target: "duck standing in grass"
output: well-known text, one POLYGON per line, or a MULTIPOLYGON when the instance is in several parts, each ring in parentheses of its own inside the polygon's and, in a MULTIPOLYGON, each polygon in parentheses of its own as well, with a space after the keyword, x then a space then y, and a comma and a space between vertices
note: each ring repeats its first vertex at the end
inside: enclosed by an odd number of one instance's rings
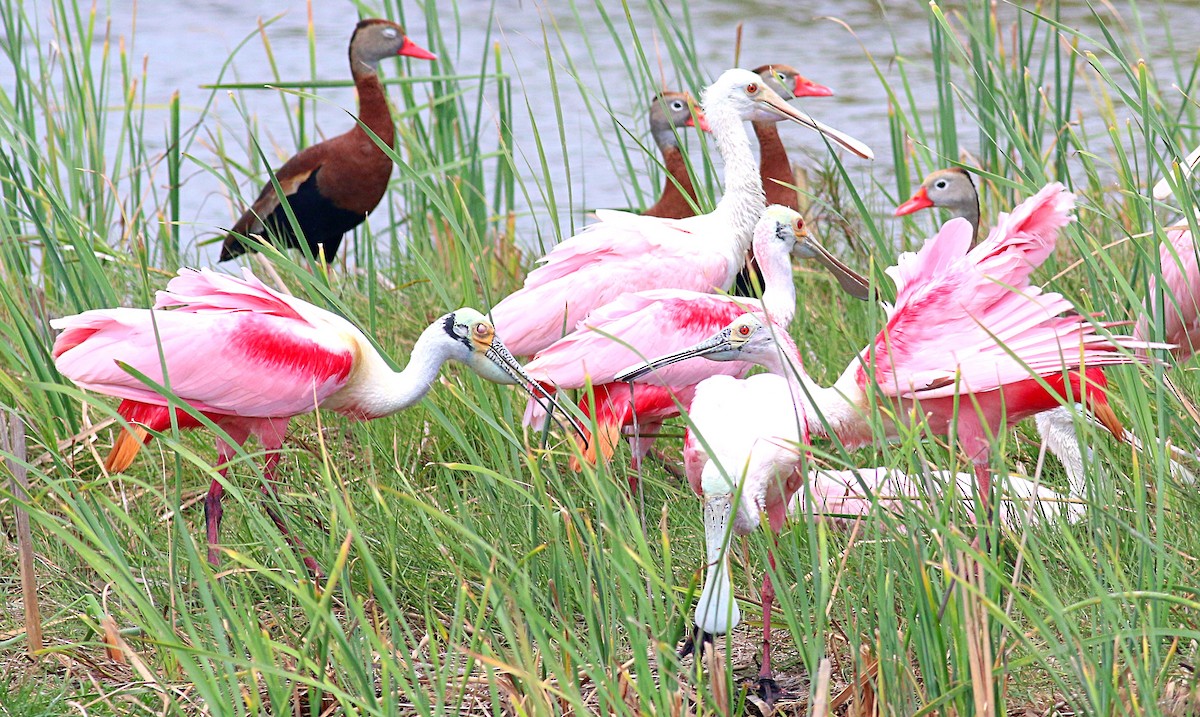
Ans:
MULTIPOLYGON (((529 378, 496 336, 491 324, 478 312, 466 307, 440 317, 419 336, 405 370, 394 372, 363 333, 346 319, 299 299, 271 290, 247 271, 242 279, 210 271, 184 269, 159 292, 154 310, 125 308, 94 310, 51 321, 51 326, 61 331, 51 352, 57 369, 80 387, 123 399, 117 411, 131 426, 120 434, 104 466, 110 472, 123 472, 154 433, 169 430, 174 422, 181 430, 205 425, 195 414, 171 406, 168 397, 188 406, 223 430, 239 446, 255 435, 266 452, 264 493, 274 487, 281 448, 290 418, 322 408, 361 420, 385 417, 415 404, 429 391, 443 362, 462 362, 488 381, 519 384, 533 396, 542 395, 551 410, 558 405, 529 378)), ((220 480, 213 480, 204 502, 209 562, 216 565, 223 482, 236 448, 220 436, 216 439, 220 480)), ((291 537, 282 519, 267 502, 268 513, 281 532, 303 552, 303 546, 291 537)), ((304 563, 315 575, 322 574, 315 560, 305 552, 304 563)))
POLYGON ((742 267, 754 227, 765 208, 763 189, 743 121, 756 119, 765 112, 809 126, 861 156, 871 157, 870 148, 791 107, 755 73, 740 69, 727 70, 704 93, 701 106, 725 164, 725 193, 712 213, 676 220, 642 216, 608 210, 596 212, 599 221, 556 246, 527 277, 524 286, 498 303, 491 312, 498 331, 508 338, 516 355, 532 355, 555 342, 593 311, 627 292, 671 288, 707 292, 729 290, 742 267))
POLYGON ((228 261, 255 247, 241 239, 252 236, 290 248, 302 247, 275 185, 276 181, 291 210, 309 253, 330 263, 335 258, 344 234, 363 222, 384 196, 393 167, 391 158, 377 145, 372 133, 384 147, 394 146, 394 126, 383 87, 377 73, 379 60, 400 55, 434 61, 436 56, 415 44, 398 24, 382 19, 360 20, 349 42, 350 66, 358 97, 359 123, 345 133, 302 150, 274 173, 274 181, 267 183, 251 207, 246 210, 225 237, 218 261, 228 261))

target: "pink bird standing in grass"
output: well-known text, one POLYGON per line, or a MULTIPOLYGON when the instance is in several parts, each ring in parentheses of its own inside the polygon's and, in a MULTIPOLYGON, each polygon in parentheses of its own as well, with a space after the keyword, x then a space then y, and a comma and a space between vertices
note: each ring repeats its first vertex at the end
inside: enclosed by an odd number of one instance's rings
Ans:
MULTIPOLYGON (((635 415, 639 434, 654 434, 667 418, 679 415, 679 406, 689 406, 696 383, 716 374, 744 376, 753 365, 742 362, 723 363, 693 362, 665 369, 633 385, 612 382, 617 372, 633 363, 681 346, 689 346, 717 331, 745 312, 762 310, 783 327, 790 324, 796 308, 796 292, 790 257, 813 258, 838 266, 840 275, 851 277, 856 286, 866 286, 868 281, 840 263, 806 231, 802 215, 786 207, 775 205, 767 208, 754 230, 754 253, 759 262, 765 286, 761 300, 677 289, 665 289, 623 294, 617 300, 592 312, 573 332, 537 354, 525 368, 532 377, 562 389, 581 389, 591 384, 598 430, 595 437, 581 437, 585 458, 593 463, 599 455, 610 458, 624 428, 633 426, 635 415)), ((630 436, 635 472, 655 440, 651 437, 630 436)), ((531 424, 540 417, 541 405, 531 400, 524 420, 531 424)), ((579 408, 588 416, 593 414, 591 397, 583 397, 579 408)), ((636 475, 630 478, 631 487, 636 488, 636 475)))
MULTIPOLYGON (((271 489, 289 419, 322 407, 360 420, 384 417, 415 404, 429 391, 443 362, 458 360, 489 381, 519 384, 535 398, 541 392, 495 335, 493 327, 480 312, 465 307, 438 319, 418 338, 406 369, 396 373, 357 327, 338 315, 266 287, 246 269, 244 280, 206 270, 183 269, 158 296, 154 310, 126 308, 94 310, 50 322, 61 331, 51 352, 58 370, 82 388, 123 399, 117 411, 131 426, 119 436, 104 466, 109 472, 123 472, 154 433, 170 429, 173 420, 166 395, 172 395, 215 423, 239 446, 255 435, 267 453, 263 471, 271 489), (162 392, 131 374, 130 368, 165 388, 162 392)), ((209 562, 216 566, 224 478, 236 450, 220 436, 216 439, 221 480, 214 479, 204 500, 209 562)), ((279 515, 268 504, 267 510, 274 523, 303 554, 306 566, 316 575, 322 574, 316 562, 291 535, 279 515)), ((198 418, 176 407, 175 419, 180 429, 201 427, 198 418)), ((558 405, 546 394, 550 407, 558 405)))
MULTIPOLYGON (((770 373, 741 380, 722 375, 701 382, 692 401, 684 455, 690 485, 703 499, 709 568, 694 619, 701 634, 723 634, 739 622, 726 563, 728 533, 746 534, 756 528, 763 513, 775 533, 782 529, 790 500, 803 483, 803 447, 812 435, 835 435, 848 449, 868 445, 877 439, 870 419, 874 394, 887 438, 897 437, 899 423, 914 423, 933 434, 954 437, 974 464, 980 495, 985 501, 990 489, 990 439, 1011 423, 1066 402, 1065 383, 1119 439, 1124 433, 1107 401, 1103 374, 1090 367, 1136 362, 1135 355, 1117 350, 1152 347, 1130 337, 1101 335, 1096 324, 1075 313, 1066 298, 1030 285, 1029 275, 1053 250, 1059 230, 1070 221, 1075 198, 1056 182, 999 219, 990 236, 968 253, 972 227, 963 219, 951 220, 917 253, 904 253, 888 272, 899 286, 896 304, 888 309, 888 325, 828 389, 817 385, 805 374, 797 348, 781 327, 768 325, 752 314, 744 315, 707 342, 619 374, 616 380, 632 380, 663 366, 701 355, 717 361, 748 360, 767 367, 770 373)), ((759 691, 767 698, 778 694, 770 667, 770 606, 775 596, 768 573, 762 587, 764 647, 759 691)))
MULTIPOLYGON (((1162 318, 1164 340, 1177 346, 1172 352, 1178 362, 1186 361, 1200 349, 1200 267, 1197 262, 1197 251, 1192 232, 1185 217, 1179 224, 1166 228, 1167 242, 1159 246, 1164 314, 1162 318)), ((1169 184, 1165 178, 1154 187, 1154 198, 1159 201, 1165 201, 1174 195, 1169 184)), ((1184 159, 1183 174, 1187 177, 1200 161, 1200 146, 1184 159)), ((1135 336, 1148 339, 1151 329, 1149 317, 1143 316, 1138 321, 1135 336)), ((1155 311, 1154 304, 1158 290, 1158 276, 1152 274, 1149 281, 1150 310, 1155 311)), ((1193 211, 1200 222, 1200 210, 1193 211)))
POLYGON ((713 213, 682 219, 661 219, 608 210, 595 212, 599 221, 556 246, 527 277, 523 288, 500 301, 490 312, 498 331, 509 339, 511 350, 518 355, 532 355, 552 344, 596 309, 628 292, 672 288, 710 293, 730 289, 745 260, 754 227, 765 207, 764 191, 743 122, 771 117, 791 120, 810 127, 862 157, 871 157, 870 148, 791 107, 757 75, 745 69, 727 70, 702 96, 703 111, 724 163, 725 193, 713 213))

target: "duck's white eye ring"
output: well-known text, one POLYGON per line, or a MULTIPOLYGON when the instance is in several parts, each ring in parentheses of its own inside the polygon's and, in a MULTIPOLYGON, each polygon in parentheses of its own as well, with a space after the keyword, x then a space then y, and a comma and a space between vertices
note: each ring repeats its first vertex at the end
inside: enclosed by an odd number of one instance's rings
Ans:
POLYGON ((382 35, 386 38, 391 39, 395 39, 398 34, 396 29, 390 27, 382 29, 382 35))
POLYGON ((682 110, 684 106, 682 102, 678 100, 676 100, 671 103, 671 109, 675 111, 682 110))
POLYGON ((947 184, 946 180, 939 180, 934 184, 935 188, 942 189, 946 188, 947 184))

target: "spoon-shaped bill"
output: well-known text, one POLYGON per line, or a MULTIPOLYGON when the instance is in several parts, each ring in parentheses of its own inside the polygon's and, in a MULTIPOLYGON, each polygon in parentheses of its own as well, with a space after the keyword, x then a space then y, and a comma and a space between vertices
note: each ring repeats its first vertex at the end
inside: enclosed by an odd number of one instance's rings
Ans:
POLYGON ((661 368, 696 357, 709 357, 724 352, 730 352, 735 350, 731 340, 732 329, 727 327, 714 336, 688 348, 627 368, 614 376, 614 381, 619 382, 634 381, 661 368))
POLYGON ((874 159, 874 154, 870 147, 853 137, 820 122, 806 113, 799 110, 786 103, 777 93, 764 91, 762 96, 758 101, 780 116, 811 128, 839 144, 858 156, 865 159, 874 159))
POLYGON ((559 402, 525 371, 497 336, 493 336, 490 343, 482 355, 487 363, 480 362, 471 366, 483 377, 498 383, 509 383, 518 385, 549 414, 553 414, 554 410, 560 411, 577 434, 587 443, 587 434, 582 425, 559 402), (494 373, 498 369, 500 373, 494 373))
POLYGON ((872 294, 869 280, 849 267, 823 246, 810 231, 794 245, 792 252, 794 256, 803 259, 814 259, 824 266, 835 278, 843 290, 855 298, 862 300, 869 300, 872 294))

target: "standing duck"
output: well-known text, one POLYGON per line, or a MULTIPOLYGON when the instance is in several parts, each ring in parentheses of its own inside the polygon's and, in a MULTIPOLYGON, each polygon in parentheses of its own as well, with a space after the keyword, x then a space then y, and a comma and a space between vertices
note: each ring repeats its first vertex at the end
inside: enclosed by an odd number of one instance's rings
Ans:
POLYGON ((745 69, 728 70, 704 91, 702 103, 706 118, 725 164, 725 193, 712 213, 676 220, 642 216, 608 210, 597 211, 598 222, 556 246, 527 277, 523 288, 506 297, 491 310, 498 331, 509 339, 511 349, 518 355, 532 355, 553 343, 596 308, 607 304, 626 292, 670 288, 709 292, 729 290, 741 268, 752 239, 752 230, 765 209, 764 195, 747 135, 740 123, 768 113, 809 126, 866 159, 874 154, 861 142, 822 124, 789 105, 757 75, 745 69))
MULTIPOLYGON (((349 42, 349 60, 359 102, 359 123, 345 133, 306 148, 287 161, 275 174, 312 256, 332 262, 345 233, 362 223, 383 198, 391 174, 392 162, 371 136, 372 132, 386 147, 394 144, 394 125, 377 69, 380 59, 400 55, 433 61, 437 56, 415 44, 398 24, 382 19, 360 20, 349 42)), ((273 182, 267 183, 251 207, 239 218, 225 238, 218 261, 232 260, 254 246, 242 242, 242 237, 255 236, 292 248, 302 247, 273 182)))
MULTIPOLYGON (((797 184, 791 163, 779 134, 778 119, 769 116, 753 120, 752 125, 759 147, 759 172, 768 205, 780 205, 798 211, 800 210, 796 188, 797 184)), ((785 99, 801 97, 825 97, 833 95, 833 90, 803 77, 795 68, 780 64, 767 64, 753 70, 773 89, 785 99)), ((763 278, 751 247, 745 264, 735 283, 734 293, 744 296, 757 296, 763 287, 763 278)))
POLYGON ((664 92, 653 99, 650 110, 651 134, 663 157, 663 165, 668 173, 661 195, 655 204, 643 212, 644 216, 677 219, 694 216, 698 205, 695 188, 679 145, 676 129, 694 126, 698 122, 701 129, 707 130, 707 123, 690 94, 685 92, 664 92))

